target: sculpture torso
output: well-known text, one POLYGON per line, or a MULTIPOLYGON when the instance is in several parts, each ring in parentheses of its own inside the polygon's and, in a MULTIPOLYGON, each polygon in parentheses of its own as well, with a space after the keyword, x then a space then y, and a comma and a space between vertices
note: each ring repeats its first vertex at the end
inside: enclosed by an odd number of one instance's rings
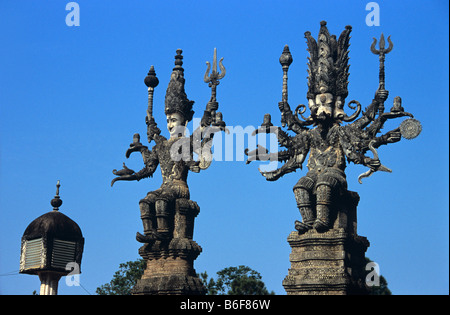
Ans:
POLYGON ((339 140, 339 136, 338 132, 340 127, 339 125, 335 125, 330 128, 326 128, 316 127, 309 132, 310 149, 310 153, 307 165, 309 171, 322 172, 328 168, 336 168, 341 170, 345 170, 346 165, 344 152, 343 151, 339 140))
POLYGON ((176 142, 180 138, 174 139, 170 139, 168 140, 163 137, 159 137, 164 139, 159 140, 153 149, 156 154, 160 164, 163 181, 163 186, 175 184, 183 184, 187 187, 187 178, 189 169, 183 158, 178 161, 172 159, 171 155, 171 151, 172 144, 176 142))

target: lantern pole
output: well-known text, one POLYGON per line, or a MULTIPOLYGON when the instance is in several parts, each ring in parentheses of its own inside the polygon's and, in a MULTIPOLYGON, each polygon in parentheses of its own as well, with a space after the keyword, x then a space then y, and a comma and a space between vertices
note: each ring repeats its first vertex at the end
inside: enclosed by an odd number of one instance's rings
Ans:
POLYGON ((57 273, 53 272, 41 272, 38 274, 41 282, 40 289, 40 295, 57 295, 58 289, 58 284, 61 277, 61 275, 57 273))

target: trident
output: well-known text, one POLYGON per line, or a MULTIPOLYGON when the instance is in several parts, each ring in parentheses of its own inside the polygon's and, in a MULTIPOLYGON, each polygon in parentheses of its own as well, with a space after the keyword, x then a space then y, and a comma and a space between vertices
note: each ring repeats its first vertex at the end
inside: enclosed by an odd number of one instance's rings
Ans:
POLYGON ((211 75, 209 73, 211 66, 210 62, 206 61, 207 67, 206 72, 204 76, 204 82, 209 83, 208 86, 211 87, 211 98, 208 105, 211 107, 211 111, 212 121, 215 122, 216 120, 216 111, 218 108, 218 104, 216 98, 216 87, 220 84, 219 80, 223 78, 226 74, 226 70, 222 63, 223 57, 219 60, 220 74, 217 70, 217 51, 215 47, 214 49, 213 62, 211 75))
MULTIPOLYGON (((389 45, 387 49, 385 49, 385 41, 383 33, 382 33, 380 38, 379 45, 379 49, 378 51, 375 47, 377 42, 377 38, 373 38, 373 42, 370 48, 372 53, 379 55, 379 60, 380 64, 379 69, 379 90, 384 90, 385 88, 385 69, 384 67, 385 55, 389 53, 393 48, 393 44, 391 40, 389 35, 387 39, 389 43, 389 45)), ((384 113, 384 104, 380 104, 380 108, 379 109, 380 113, 384 113)))

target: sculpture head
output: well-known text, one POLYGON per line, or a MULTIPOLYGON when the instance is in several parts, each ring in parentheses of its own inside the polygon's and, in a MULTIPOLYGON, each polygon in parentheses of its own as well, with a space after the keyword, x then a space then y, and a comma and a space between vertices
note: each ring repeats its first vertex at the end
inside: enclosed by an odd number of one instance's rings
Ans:
POLYGON ((182 61, 183 57, 181 54, 182 50, 178 48, 175 58, 175 66, 171 75, 167 90, 166 89, 165 104, 165 112, 167 119, 167 127, 171 138, 178 137, 184 134, 187 123, 192 119, 194 112, 192 109, 194 102, 188 99, 184 88, 185 84, 184 71, 182 67, 183 62, 182 61))
POLYGON ((326 22, 322 20, 317 42, 312 36, 310 32, 304 33, 307 40, 308 50, 310 54, 308 66, 308 91, 307 95, 309 108, 311 112, 311 117, 315 123, 338 122, 344 121, 348 118, 343 110, 343 106, 348 93, 347 89, 349 72, 348 58, 348 51, 351 28, 351 26, 346 26, 346 28, 341 34, 337 41, 335 35, 330 35, 326 26, 326 22))
POLYGON ((175 113, 169 114, 167 116, 167 128, 170 134, 170 138, 175 138, 183 136, 185 133, 186 126, 188 122, 188 121, 184 116, 177 112, 173 112, 175 113))
POLYGON ((183 56, 181 55, 182 51, 181 49, 178 49, 175 58, 175 66, 173 69, 167 90, 166 89, 165 106, 165 112, 166 116, 171 114, 178 113, 182 116, 188 121, 192 120, 194 112, 192 109, 194 102, 188 99, 185 91, 184 84, 185 86, 184 70, 182 67, 183 61, 182 63, 183 56))
POLYGON ((315 120, 319 122, 323 122, 329 120, 333 117, 334 107, 333 100, 334 96, 330 93, 323 93, 316 95, 315 99, 310 99, 308 103, 311 111, 311 117, 315 120))

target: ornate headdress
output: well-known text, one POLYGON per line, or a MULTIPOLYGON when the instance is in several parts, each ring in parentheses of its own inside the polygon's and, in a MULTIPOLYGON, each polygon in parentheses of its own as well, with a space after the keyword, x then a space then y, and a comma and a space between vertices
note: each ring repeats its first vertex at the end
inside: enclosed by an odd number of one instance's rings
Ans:
POLYGON ((165 103, 165 115, 172 114, 177 112, 183 115, 188 121, 192 120, 194 112, 192 109, 194 102, 188 99, 184 89, 185 81, 184 74, 184 70, 182 67, 183 61, 182 63, 183 56, 181 55, 182 51, 181 49, 178 49, 175 58, 175 66, 171 75, 170 81, 166 92, 165 103))
POLYGON ((336 97, 340 95, 343 101, 348 95, 347 85, 349 73, 348 54, 349 40, 352 27, 347 25, 337 41, 335 35, 330 35, 326 26, 326 22, 321 20, 320 25, 321 25, 317 42, 311 35, 309 31, 305 32, 305 37, 307 40, 308 50, 310 54, 308 66, 308 86, 307 99, 314 99, 316 94, 331 93, 336 97))

